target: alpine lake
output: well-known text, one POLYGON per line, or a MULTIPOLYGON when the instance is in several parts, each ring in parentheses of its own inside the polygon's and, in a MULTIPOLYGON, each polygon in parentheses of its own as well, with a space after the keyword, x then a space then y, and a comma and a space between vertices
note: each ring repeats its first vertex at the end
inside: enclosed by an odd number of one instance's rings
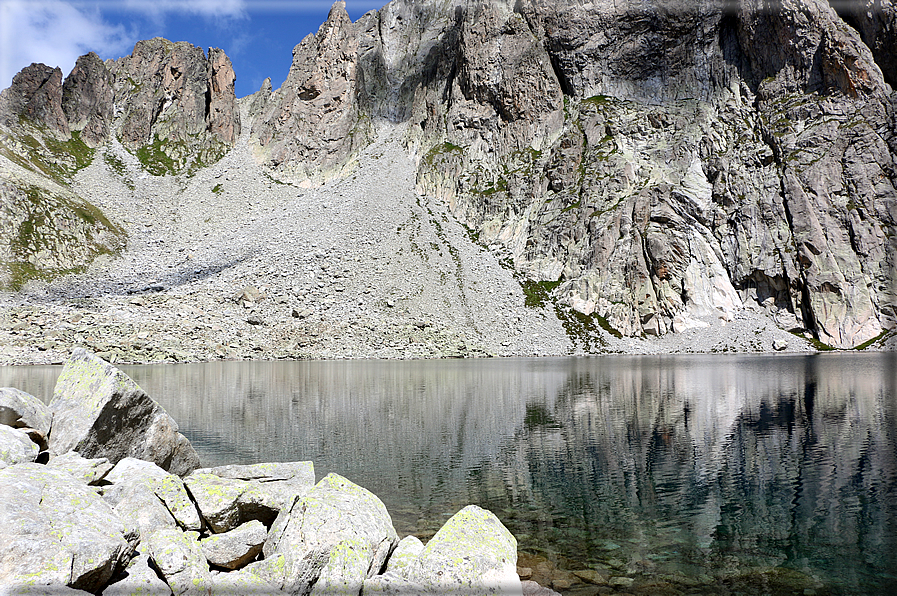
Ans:
MULTIPOLYGON (((519 540, 520 566, 532 569, 533 578, 566 594, 897 594, 897 353, 832 353, 808 356, 746 355, 389 361, 220 362, 188 365, 121 366, 140 386, 165 407, 200 454, 203 465, 313 460, 318 478, 334 471, 371 490, 384 501, 401 536, 413 533, 426 541, 455 511, 472 502, 493 511, 519 540)), ((14 386, 49 401, 60 366, 0 367, 0 386, 14 386)))

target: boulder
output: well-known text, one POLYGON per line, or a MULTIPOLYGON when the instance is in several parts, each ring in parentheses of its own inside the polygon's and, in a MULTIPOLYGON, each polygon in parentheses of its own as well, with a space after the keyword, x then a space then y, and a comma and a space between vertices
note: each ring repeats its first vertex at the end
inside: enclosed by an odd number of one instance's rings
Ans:
MULTIPOLYGON (((252 575, 270 585, 282 588, 286 585, 287 560, 287 556, 283 554, 278 554, 249 564, 239 571, 240 573, 252 575)), ((310 578, 300 585, 305 586, 310 585, 314 578, 310 578)), ((293 584, 299 587, 300 583, 293 581, 293 584)))
POLYGON ((85 484, 91 485, 99 482, 114 468, 113 464, 109 463, 107 458, 88 459, 73 451, 54 458, 48 462, 47 467, 61 471, 66 473, 85 484))
POLYGON ((522 590, 520 579, 516 573, 517 551, 516 540, 495 515, 475 505, 470 505, 455 514, 432 538, 404 575, 408 579, 444 594, 520 594, 522 590))
POLYGON ((387 572, 393 572, 399 575, 404 575, 406 571, 413 563, 424 549, 423 543, 416 536, 410 535, 401 540, 389 558, 386 569, 387 572))
POLYGON ((198 467, 199 458, 187 439, 179 431, 175 421, 126 374, 83 349, 75 349, 67 361, 58 380, 49 407, 54 416, 48 444, 52 454, 59 455, 73 450, 88 458, 105 457, 115 464, 127 456, 150 461, 173 474, 184 475, 198 467))
POLYGON ((389 596, 413 596, 423 594, 431 593, 425 586, 411 581, 396 572, 388 571, 386 573, 369 578, 364 581, 363 592, 366 596, 372 594, 381 594, 389 596))
POLYGON ((172 591, 177 596, 184 594, 197 594, 208 595, 212 585, 212 579, 208 565, 198 539, 200 535, 196 532, 184 532, 178 529, 168 528, 152 532, 146 539, 146 549, 150 557, 172 591))
POLYGON ((302 583, 314 582, 312 593, 360 593, 364 580, 380 573, 388 556, 398 539, 389 514, 380 499, 365 489, 332 472, 295 502, 289 510, 284 510, 275 520, 263 549, 266 559, 284 555, 284 588, 291 590, 302 589, 302 583))
POLYGON ((49 593, 52 596, 86 596, 91 593, 62 586, 53 586, 52 591, 48 592, 48 586, 44 585, 18 585, 10 586, 0 585, 0 596, 48 596, 49 593))
POLYGON ((111 584, 102 592, 102 596, 170 596, 172 592, 168 585, 157 576, 155 571, 150 567, 148 554, 141 554, 130 561, 124 573, 124 577, 111 584))
POLYGON ((228 532, 243 523, 252 519, 252 513, 260 514, 262 517, 269 518, 277 515, 276 511, 266 510, 260 512, 256 510, 251 513, 248 506, 244 507, 243 502, 255 503, 254 488, 251 483, 242 480, 230 479, 223 479, 211 474, 203 473, 193 473, 185 478, 185 482, 191 494, 202 517, 213 532, 219 533, 228 532))
POLYGON ((281 511, 290 508, 298 497, 308 492, 314 485, 314 470, 312 462, 292 462, 226 466, 197 470, 185 479, 203 517, 214 532, 226 532, 248 521, 257 520, 269 527, 281 511))
POLYGON ((523 596, 560 596, 559 593, 547 587, 542 586, 536 582, 531 580, 521 582, 522 592, 523 596))
POLYGON ((16 429, 25 433, 33 443, 37 446, 40 453, 37 463, 45 463, 49 460, 48 443, 45 435, 36 429, 28 427, 23 427, 16 429), (43 457, 46 459, 41 459, 43 457))
POLYGON ((0 585, 67 586, 94 592, 102 588, 133 552, 133 535, 126 536, 126 527, 109 506, 94 491, 65 473, 37 464, 19 464, 0 471, 0 585))
POLYGON ((117 513, 123 518, 135 520, 142 535, 147 535, 156 529, 181 527, 187 530, 201 530, 202 522, 195 506, 188 494, 183 480, 177 476, 166 472, 153 463, 133 458, 124 458, 108 474, 104 479, 111 484, 103 489, 103 498, 114 507, 117 513))
POLYGON ((26 431, 8 426, 0 425, 0 467, 4 468, 11 465, 34 462, 39 454, 39 448, 31 439, 26 431))
POLYGON ((48 407, 36 397, 15 388, 0 388, 0 424, 18 428, 28 427, 38 430, 46 437, 50 430, 52 415, 48 407))
POLYGON ((212 589, 211 593, 217 596, 248 596, 252 595, 265 596, 275 596, 287 594, 268 583, 252 573, 244 570, 225 572, 212 572, 212 589))
POLYGON ((210 564, 232 570, 240 568, 257 557, 261 550, 267 536, 267 529, 261 522, 253 520, 225 533, 213 535, 200 541, 203 553, 210 564))
POLYGON ((291 507, 296 498, 307 492, 315 485, 315 475, 313 461, 304 462, 284 462, 264 463, 245 465, 231 465, 195 470, 195 474, 204 473, 211 474, 224 479, 231 479, 249 481, 254 487, 259 496, 265 503, 279 511, 291 507))

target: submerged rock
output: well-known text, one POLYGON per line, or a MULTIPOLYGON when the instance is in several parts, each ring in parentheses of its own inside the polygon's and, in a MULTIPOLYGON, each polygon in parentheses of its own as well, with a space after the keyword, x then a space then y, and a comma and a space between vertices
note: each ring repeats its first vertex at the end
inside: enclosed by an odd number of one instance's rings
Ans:
POLYGON ((73 351, 60 375, 49 407, 54 415, 49 440, 50 451, 56 456, 74 450, 87 458, 106 457, 114 464, 127 456, 153 462, 165 470, 182 476, 199 466, 199 458, 189 441, 179 432, 176 422, 132 380, 121 371, 81 348, 73 351))

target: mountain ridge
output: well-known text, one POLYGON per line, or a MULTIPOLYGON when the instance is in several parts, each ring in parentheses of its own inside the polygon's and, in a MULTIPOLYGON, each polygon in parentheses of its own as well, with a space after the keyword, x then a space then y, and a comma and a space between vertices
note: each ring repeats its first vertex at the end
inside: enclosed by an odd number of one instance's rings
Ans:
MULTIPOLYGON (((360 155, 390 128, 414 163, 417 200, 435 200, 534 297, 546 296, 569 327, 579 320, 596 340, 586 352, 623 338, 648 338, 711 331, 749 312, 770 317, 781 328, 840 349, 885 341, 897 323, 897 167, 897 98, 890 86, 894 74, 886 48, 895 44, 895 5, 864 12, 821 0, 666 2, 481 2, 396 0, 353 23, 338 1, 320 30, 295 46, 290 74, 277 91, 267 82, 256 94, 237 99, 233 93, 234 72, 224 52, 156 39, 138 43, 131 56, 103 63, 94 55, 83 56, 65 82, 59 71, 32 64, 0 96, 4 180, 13 204, 23 201, 21 170, 50 179, 52 188, 71 186, 72 171, 100 155, 114 165, 110 144, 119 143, 152 176, 173 175, 184 193, 192 178, 231 152, 244 129, 251 159, 273 183, 313 192, 358 174, 360 155), (50 144, 75 143, 83 152, 82 161, 60 169, 50 144)), ((133 227, 109 223, 104 246, 76 236, 67 262, 32 266, 31 278, 46 277, 51 290, 57 273, 89 269, 95 255, 120 254, 133 239, 133 227)), ((35 261, 36 247, 16 245, 0 253, 4 265, 35 261)), ((445 324, 475 343, 477 324, 459 319, 445 324)), ((19 235, 23 217, 6 215, 4 226, 19 235)), ((6 287, 23 287, 29 277, 6 274, 6 287)), ((558 336, 551 351, 570 350, 558 336)))

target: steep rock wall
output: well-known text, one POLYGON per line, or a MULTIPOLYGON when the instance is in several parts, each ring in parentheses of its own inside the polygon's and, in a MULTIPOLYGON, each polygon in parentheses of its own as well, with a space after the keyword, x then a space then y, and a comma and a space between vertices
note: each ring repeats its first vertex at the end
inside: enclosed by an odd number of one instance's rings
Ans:
MULTIPOLYGON (((858 345, 895 326, 895 183, 892 91, 862 38, 825 2, 758 2, 746 0, 734 12, 723 2, 697 7, 637 3, 521 2, 517 7, 555 66, 541 80, 558 82, 565 92, 563 125, 549 126, 550 112, 529 115, 530 131, 546 126, 559 134, 548 139, 531 133, 529 147, 494 132, 494 125, 445 121, 445 135, 422 156, 418 190, 442 197, 486 245, 509 252, 518 271, 531 279, 558 284, 554 296, 586 315, 598 315, 625 335, 660 334, 706 325, 708 316, 727 319, 749 299, 765 305, 786 329, 810 330, 821 342, 844 348, 858 345), (658 48, 673 48, 668 58, 654 60, 658 48)), ((489 97, 467 96, 470 111, 492 107, 489 97)), ((462 45, 453 58, 457 74, 470 68, 462 45)), ((520 60, 511 53, 492 50, 492 64, 520 60)), ((502 101, 520 105, 528 100, 508 88, 502 101)))
POLYGON ((190 172, 220 157, 247 125, 256 157, 278 177, 310 186, 345 173, 382 121, 405 125, 407 146, 418 158, 417 191, 441 199, 480 242, 500 255, 525 283, 539 283, 556 301, 625 335, 660 335, 729 320, 747 303, 760 303, 785 329, 808 333, 832 347, 853 348, 897 326, 897 98, 892 89, 895 10, 892 0, 864 0, 854 3, 819 0, 513 0, 396 0, 352 23, 342 2, 336 2, 323 26, 296 46, 288 79, 275 91, 268 82, 247 101, 251 121, 241 124, 233 91, 234 73, 224 53, 158 39, 138 43, 132 55, 104 64, 88 54, 63 84, 60 72, 36 64, 22 72, 0 102, 4 126, 3 156, 21 166, 61 182, 114 133, 153 173, 190 172), (54 155, 61 141, 82 152, 54 155), (23 118, 41 129, 21 129, 23 118))
POLYGON ((359 67, 359 41, 353 24, 346 11, 344 2, 336 2, 317 34, 307 36, 293 51, 293 62, 286 81, 278 91, 260 90, 254 100, 258 106, 252 128, 252 136, 259 159, 286 178, 303 180, 333 173, 344 165, 358 149, 370 141, 372 133, 370 115, 363 110, 365 105, 363 75, 359 67))
POLYGON ((136 152, 152 173, 159 174, 194 169, 216 162, 236 140, 241 124, 234 94, 235 75, 229 60, 221 50, 210 49, 208 58, 202 49, 185 42, 173 43, 161 38, 137 42, 132 54, 107 65, 115 80, 114 105, 120 106, 121 113, 117 114, 118 136, 124 146, 136 152))

